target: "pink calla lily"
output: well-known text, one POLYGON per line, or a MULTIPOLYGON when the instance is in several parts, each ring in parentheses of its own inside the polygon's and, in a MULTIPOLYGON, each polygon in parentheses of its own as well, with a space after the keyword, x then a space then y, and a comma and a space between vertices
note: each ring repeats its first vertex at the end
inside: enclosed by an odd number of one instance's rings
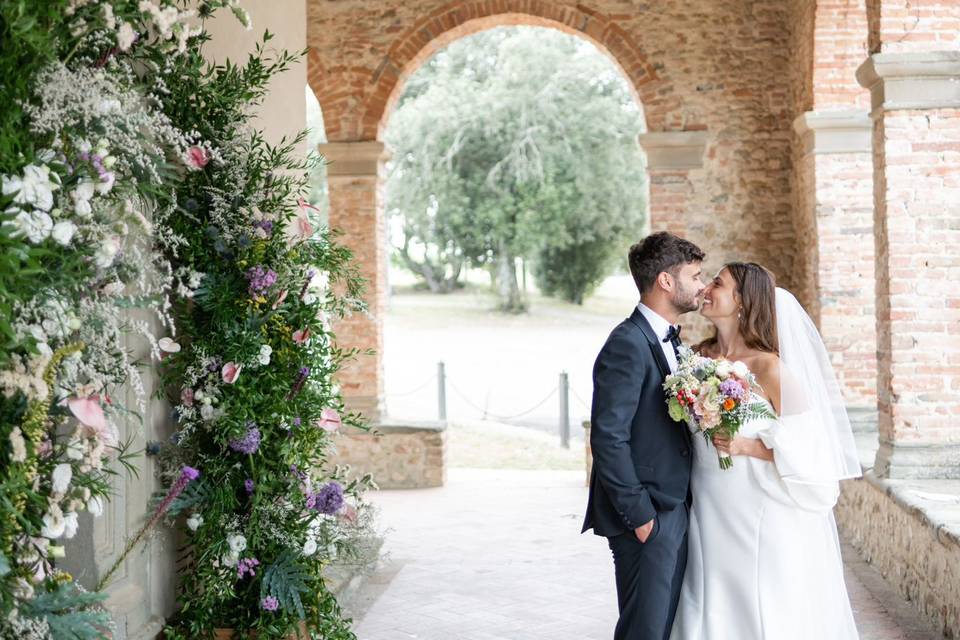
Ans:
POLYGON ((242 368, 242 365, 231 361, 223 365, 222 370, 222 378, 225 383, 232 384, 236 381, 242 368))
POLYGON ((298 330, 293 333, 292 337, 295 343, 299 345, 303 344, 309 340, 311 334, 309 328, 298 330))
POLYGON ((282 304, 288 295, 288 291, 284 288, 279 294, 276 300, 272 305, 272 309, 275 310, 282 304))
POLYGON ((338 431, 342 424, 341 418, 336 410, 331 408, 326 408, 322 410, 321 415, 317 422, 317 426, 328 432, 332 433, 338 431))
POLYGON ((83 424, 99 431, 107 429, 106 419, 98 395, 94 395, 84 398, 72 397, 67 400, 68 407, 75 417, 83 424))

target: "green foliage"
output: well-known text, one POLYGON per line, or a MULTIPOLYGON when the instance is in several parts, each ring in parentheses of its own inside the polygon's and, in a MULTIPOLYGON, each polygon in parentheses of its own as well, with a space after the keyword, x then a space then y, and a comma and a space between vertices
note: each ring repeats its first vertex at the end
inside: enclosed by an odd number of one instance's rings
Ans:
POLYGON ((54 590, 43 592, 22 608, 21 612, 25 617, 42 618, 46 620, 53 638, 68 640, 96 640, 104 637, 110 625, 110 617, 107 611, 96 606, 105 600, 106 596, 98 593, 89 593, 82 591, 71 582, 57 586, 54 590))
POLYGON ((450 291, 465 265, 489 265, 494 269, 505 308, 522 307, 513 264, 517 255, 540 262, 545 288, 572 301, 580 300, 608 271, 615 256, 640 233, 644 218, 646 186, 643 156, 636 137, 643 129, 642 115, 621 73, 593 46, 576 37, 541 28, 509 28, 491 30, 457 41, 428 61, 409 81, 385 137, 395 153, 387 188, 387 212, 402 225, 402 237, 396 242, 399 259, 435 291, 450 291))
POLYGON ((282 608, 295 610, 302 619, 305 615, 301 595, 310 591, 311 577, 305 568, 298 563, 295 556, 290 552, 285 552, 272 564, 266 569, 261 583, 260 594, 261 600, 266 597, 271 596, 276 598, 282 608))

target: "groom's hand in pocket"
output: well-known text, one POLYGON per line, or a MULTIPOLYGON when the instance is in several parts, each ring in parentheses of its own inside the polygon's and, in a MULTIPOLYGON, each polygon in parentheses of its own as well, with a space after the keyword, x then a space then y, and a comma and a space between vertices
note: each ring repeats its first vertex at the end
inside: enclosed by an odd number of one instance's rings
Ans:
POLYGON ((649 522, 642 526, 635 529, 635 534, 638 539, 641 543, 646 543, 653 530, 655 521, 653 518, 649 522))

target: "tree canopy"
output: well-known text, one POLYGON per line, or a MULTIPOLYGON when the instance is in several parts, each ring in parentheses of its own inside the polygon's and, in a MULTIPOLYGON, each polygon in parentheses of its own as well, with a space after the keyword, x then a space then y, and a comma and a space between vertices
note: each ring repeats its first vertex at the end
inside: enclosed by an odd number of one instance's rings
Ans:
POLYGON ((427 61, 408 81, 385 136, 394 153, 387 188, 388 215, 400 219, 403 232, 395 247, 401 261, 437 292, 451 290, 465 265, 492 267, 505 310, 517 310, 525 307, 516 278, 515 257, 534 261, 539 286, 548 294, 579 302, 607 273, 624 246, 636 238, 645 221, 646 182, 643 154, 636 138, 643 130, 643 117, 632 91, 616 66, 591 44, 577 37, 546 28, 516 27, 493 29, 456 41, 427 61))

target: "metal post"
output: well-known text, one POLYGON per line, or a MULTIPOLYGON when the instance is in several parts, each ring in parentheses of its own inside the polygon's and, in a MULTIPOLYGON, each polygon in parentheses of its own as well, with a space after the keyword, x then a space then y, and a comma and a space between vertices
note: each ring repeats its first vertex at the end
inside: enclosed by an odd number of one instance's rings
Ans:
POLYGON ((439 420, 446 423, 447 417, 446 394, 446 387, 445 364, 441 360, 437 365, 438 391, 438 408, 439 420))
POLYGON ((567 372, 562 371, 559 376, 559 422, 561 446, 568 449, 570 448, 570 430, 569 407, 569 382, 567 372))

